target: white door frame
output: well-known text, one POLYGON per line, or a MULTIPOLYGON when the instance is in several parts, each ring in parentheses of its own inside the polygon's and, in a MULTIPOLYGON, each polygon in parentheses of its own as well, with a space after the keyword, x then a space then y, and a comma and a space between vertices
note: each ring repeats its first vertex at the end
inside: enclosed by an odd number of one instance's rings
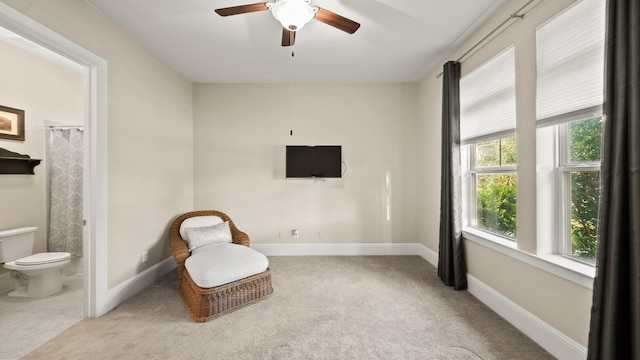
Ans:
POLYGON ((85 317, 95 317, 105 314, 108 310, 107 255, 107 61, 76 44, 0 1, 0 25, 73 61, 85 68, 85 88, 84 92, 85 112, 84 127, 85 131, 84 170, 84 217, 86 224, 84 231, 84 259, 83 263, 84 279, 84 309, 85 317))

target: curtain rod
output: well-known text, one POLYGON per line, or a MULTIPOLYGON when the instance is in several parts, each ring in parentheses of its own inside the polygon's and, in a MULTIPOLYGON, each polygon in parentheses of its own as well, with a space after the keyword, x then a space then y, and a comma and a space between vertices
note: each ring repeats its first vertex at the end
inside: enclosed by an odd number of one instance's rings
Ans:
MULTIPOLYGON (((510 21, 514 19, 523 19, 526 14, 527 13, 517 14, 536 0, 529 0, 522 6, 501 23, 485 36, 481 39, 467 51, 456 60, 456 62, 460 62, 464 58, 479 46, 485 42, 486 40, 510 21)), ((443 74, 441 71, 435 78, 440 78, 443 74)))

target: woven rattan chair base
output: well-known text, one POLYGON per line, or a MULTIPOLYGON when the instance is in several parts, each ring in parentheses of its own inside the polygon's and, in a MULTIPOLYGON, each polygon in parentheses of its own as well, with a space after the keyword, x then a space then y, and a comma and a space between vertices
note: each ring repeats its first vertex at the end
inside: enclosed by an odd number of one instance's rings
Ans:
POLYGON ((267 298, 273 293, 270 268, 266 271, 231 283, 212 288, 202 288, 195 284, 186 270, 179 284, 179 291, 184 303, 195 322, 205 322, 237 310, 267 298))
POLYGON ((182 223, 185 219, 197 216, 217 216, 228 222, 232 236, 233 243, 250 247, 250 241, 249 236, 237 228, 229 216, 222 212, 214 210, 200 210, 186 213, 179 216, 172 222, 169 233, 170 247, 177 265, 178 277, 178 291, 194 321, 199 322, 204 322, 229 313, 259 301, 267 298, 273 292, 270 269, 268 268, 263 272, 226 284, 211 288, 201 288, 193 281, 185 267, 185 261, 190 255, 187 245, 180 235, 179 230, 182 223))

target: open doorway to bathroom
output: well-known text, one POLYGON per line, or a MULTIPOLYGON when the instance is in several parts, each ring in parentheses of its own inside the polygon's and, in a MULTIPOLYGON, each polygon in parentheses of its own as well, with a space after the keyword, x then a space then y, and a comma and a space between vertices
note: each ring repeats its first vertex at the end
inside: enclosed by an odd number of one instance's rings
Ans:
MULTIPOLYGON (((106 60, 44 26, 31 18, 0 1, 0 26, 10 30, 35 43, 55 54, 60 54, 66 64, 82 68, 84 72, 84 94, 83 98, 84 112, 84 178, 83 183, 84 191, 83 208, 85 224, 83 230, 83 311, 83 317, 96 317, 107 313, 113 306, 113 298, 117 296, 109 291, 107 279, 108 272, 107 263, 107 231, 108 227, 107 208, 107 130, 108 126, 107 109, 107 76, 108 64, 106 60)), ((3 87, 10 90, 22 86, 20 80, 3 87)), ((2 200, 16 198, 13 191, 2 200)), ((11 210, 7 213, 14 217, 19 212, 11 210)), ((11 341, 8 337, 3 337, 3 343, 11 341)), ((20 324, 21 328, 29 329, 28 325, 20 324)), ((6 60, 0 56, 0 61, 6 60)), ((2 219, 8 215, 4 213, 2 219)))
POLYGON ((83 127, 86 116, 86 83, 87 69, 28 40, 4 28, 0 28, 0 76, 4 84, 0 89, 0 105, 24 110, 24 140, 0 139, 0 147, 42 160, 42 164, 35 168, 35 175, 5 175, 0 177, 0 197, 4 200, 0 204, 0 228, 34 226, 38 228, 33 253, 57 251, 70 252, 73 256, 73 261, 62 270, 63 291, 45 298, 10 298, 7 293, 14 288, 14 282, 8 271, 0 266, 0 335, 3 339, 3 345, 0 349, 0 358, 20 358, 85 317, 83 242, 83 161, 85 154, 83 127))

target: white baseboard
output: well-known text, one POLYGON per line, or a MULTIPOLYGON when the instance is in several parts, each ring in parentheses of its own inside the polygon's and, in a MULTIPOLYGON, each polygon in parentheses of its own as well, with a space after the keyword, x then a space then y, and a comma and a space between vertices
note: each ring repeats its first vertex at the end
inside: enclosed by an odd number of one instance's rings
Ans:
POLYGON ((418 255, 419 243, 320 243, 298 244, 285 244, 281 243, 275 244, 267 244, 253 243, 250 247, 268 256, 371 256, 394 255, 418 255))
POLYGON ((587 353, 587 349, 515 303, 471 275, 467 273, 468 290, 471 294, 537 343, 555 357, 561 360, 571 360, 586 359, 587 353))
POLYGON ((436 267, 437 267, 438 263, 438 254, 422 244, 417 244, 418 254, 418 255, 431 264, 436 267))
POLYGON ((176 264, 173 257, 169 257, 138 274, 109 290, 107 295, 108 299, 107 304, 107 309, 103 312, 106 313, 120 304, 132 296, 138 293, 161 278, 170 271, 176 268, 176 264))

